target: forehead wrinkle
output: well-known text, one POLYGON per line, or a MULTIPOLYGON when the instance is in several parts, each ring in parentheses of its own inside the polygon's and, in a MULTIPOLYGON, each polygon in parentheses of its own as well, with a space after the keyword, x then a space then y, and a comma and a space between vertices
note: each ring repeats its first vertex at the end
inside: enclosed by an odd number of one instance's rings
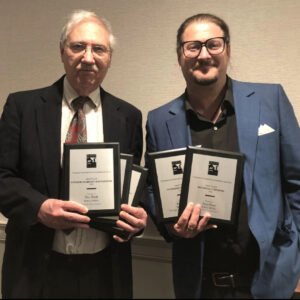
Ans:
POLYGON ((67 39, 72 43, 77 42, 89 44, 105 45, 105 44, 109 45, 109 34, 105 28, 102 24, 102 23, 92 20, 86 20, 81 22, 74 27, 69 34, 67 39))

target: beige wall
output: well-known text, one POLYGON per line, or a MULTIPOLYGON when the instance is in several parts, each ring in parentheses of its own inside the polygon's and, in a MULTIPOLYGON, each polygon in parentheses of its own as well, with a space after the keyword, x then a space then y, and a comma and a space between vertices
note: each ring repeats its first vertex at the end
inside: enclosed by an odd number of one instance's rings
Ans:
MULTIPOLYGON (((118 41, 113 57, 113 64, 102 86, 112 93, 134 104, 143 111, 144 125, 148 111, 180 95, 186 87, 178 66, 175 50, 175 38, 177 29, 184 19, 196 13, 205 12, 216 14, 225 19, 231 28, 232 44, 232 57, 229 73, 233 78, 246 81, 281 83, 293 104, 298 120, 300 120, 300 17, 300 0, 134 0, 0 0, 0 113, 8 94, 15 91, 38 88, 51 84, 63 74, 63 69, 59 55, 59 41, 60 31, 65 21, 64 17, 74 9, 91 9, 102 15, 110 21, 118 41)), ((146 262, 156 260, 169 264, 169 253, 165 258, 161 259, 162 247, 170 248, 164 243, 160 246, 152 245, 155 249, 149 255, 142 249, 142 256, 139 251, 144 245, 137 245, 134 249, 136 259, 134 265, 137 276, 144 273, 146 262)), ((152 268, 151 279, 169 278, 164 280, 161 292, 157 287, 159 283, 147 281, 148 290, 152 290, 151 297, 171 297, 170 264, 164 272, 164 267, 152 268)), ((151 222, 144 235, 149 239, 159 238, 151 222)), ((145 285, 137 286, 134 294, 141 297, 146 290, 145 285)))
POLYGON ((175 49, 175 37, 177 28, 185 18, 199 12, 208 12, 216 14, 225 19, 231 28, 232 42, 232 58, 229 72, 231 76, 237 79, 250 81, 282 83, 295 109, 298 119, 300 119, 300 90, 299 86, 300 52, 300 0, 205 0, 49 0, 0 0, 0 35, 1 39, 0 56, 0 112, 9 92, 35 88, 50 84, 64 73, 59 56, 59 43, 60 29, 64 23, 66 14, 77 8, 91 9, 101 14, 111 22, 118 42, 114 55, 111 69, 103 84, 106 89, 134 104, 142 110, 145 123, 148 111, 172 99, 180 94, 185 86, 176 58, 175 49))
POLYGON ((59 40, 61 28, 65 22, 65 16, 75 9, 88 9, 93 10, 107 18, 111 23, 118 42, 114 53, 112 66, 102 86, 112 93, 134 104, 143 111, 144 125, 148 111, 180 95, 186 86, 177 63, 175 48, 176 32, 183 19, 200 12, 215 13, 226 20, 231 29, 232 43, 232 55, 229 73, 233 78, 248 81, 282 83, 293 105, 299 121, 300 119, 300 17, 300 0, 218 0, 212 1, 190 0, 27 0, 0 0, 0 113, 8 94, 15 91, 38 88, 51 84, 64 73, 59 54, 59 40))

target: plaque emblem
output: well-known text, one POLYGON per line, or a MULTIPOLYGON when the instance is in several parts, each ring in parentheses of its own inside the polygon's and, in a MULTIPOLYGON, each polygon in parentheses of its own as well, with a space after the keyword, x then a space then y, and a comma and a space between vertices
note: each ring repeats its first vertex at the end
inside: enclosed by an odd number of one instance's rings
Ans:
POLYGON ((174 161, 172 162, 173 174, 175 175, 179 174, 183 174, 182 166, 182 162, 180 160, 178 161, 174 161))
POLYGON ((87 161, 87 168, 95 168, 97 167, 96 158, 96 154, 87 154, 86 163, 87 161))
POLYGON ((211 161, 209 161, 208 168, 208 175, 211 175, 218 176, 218 174, 219 162, 211 161))

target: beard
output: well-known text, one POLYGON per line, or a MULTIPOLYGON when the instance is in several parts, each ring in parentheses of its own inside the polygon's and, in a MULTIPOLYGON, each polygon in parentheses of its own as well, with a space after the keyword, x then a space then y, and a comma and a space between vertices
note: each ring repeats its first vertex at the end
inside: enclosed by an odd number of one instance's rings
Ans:
MULTIPOLYGON (((218 76, 217 75, 213 75, 210 77, 206 77, 206 78, 201 75, 199 77, 195 75, 193 77, 196 84, 203 86, 208 86, 213 84, 217 82, 218 78, 218 76)), ((206 60, 208 61, 200 61, 198 65, 197 65, 195 69, 197 70, 197 69, 201 71, 201 73, 205 74, 209 72, 210 71, 205 68, 213 67, 217 67, 217 65, 214 61, 210 60, 206 60)))
POLYGON ((215 76, 211 78, 200 78, 194 77, 194 82, 199 85, 202 86, 208 86, 213 84, 217 82, 218 79, 217 76, 215 76))

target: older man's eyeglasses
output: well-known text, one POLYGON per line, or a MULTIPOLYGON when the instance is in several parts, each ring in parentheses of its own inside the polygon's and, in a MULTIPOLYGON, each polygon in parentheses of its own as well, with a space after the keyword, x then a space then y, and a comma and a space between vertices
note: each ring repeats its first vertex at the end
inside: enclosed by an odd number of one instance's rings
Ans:
POLYGON ((196 41, 190 41, 182 42, 181 45, 185 57, 191 58, 195 58, 199 56, 201 52, 203 46, 205 46, 210 55, 216 55, 220 54, 224 51, 225 45, 225 37, 214 37, 216 38, 211 38, 205 41, 206 42, 196 41))
MULTIPOLYGON (((67 45, 71 50, 73 53, 78 54, 85 54, 86 50, 87 52, 88 45, 84 43, 71 43, 67 45)), ((100 57, 104 56, 110 52, 110 49, 102 45, 94 44, 91 46, 91 50, 93 54, 100 57)))

